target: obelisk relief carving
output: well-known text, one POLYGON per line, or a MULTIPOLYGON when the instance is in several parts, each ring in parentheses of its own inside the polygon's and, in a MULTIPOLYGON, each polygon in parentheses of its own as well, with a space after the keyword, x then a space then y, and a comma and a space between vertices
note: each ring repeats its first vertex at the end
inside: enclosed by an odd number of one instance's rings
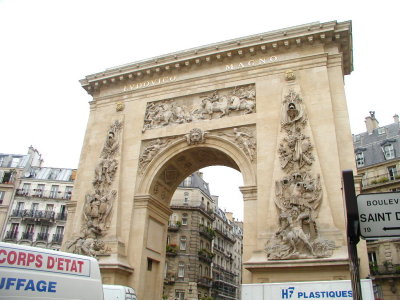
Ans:
POLYGON ((333 241, 323 239, 318 232, 317 220, 319 209, 323 200, 323 194, 320 176, 313 166, 315 160, 311 138, 307 133, 311 133, 303 101, 299 93, 292 89, 283 97, 281 113, 281 140, 279 145, 278 152, 282 177, 275 182, 275 195, 274 200, 279 216, 279 228, 267 243, 266 248, 267 257, 271 260, 279 260, 328 257, 332 255, 335 245, 333 241))
POLYGON ((144 121, 143 132, 150 129, 158 128, 176 124, 180 124, 200 121, 206 119, 214 119, 226 117, 232 115, 237 115, 254 113, 256 108, 256 98, 254 85, 243 86, 209 92, 204 94, 192 95, 189 97, 182 97, 178 99, 171 99, 148 103, 146 109, 144 121))
POLYGON ((110 225, 109 224, 114 202, 117 195, 117 190, 112 187, 119 164, 120 134, 122 127, 122 122, 116 120, 109 128, 105 142, 100 155, 100 159, 94 171, 94 178, 92 182, 92 188, 94 189, 86 194, 84 203, 80 236, 72 240, 67 242, 68 249, 75 253, 93 256, 104 254, 108 254, 110 250, 101 239, 106 233, 110 225))

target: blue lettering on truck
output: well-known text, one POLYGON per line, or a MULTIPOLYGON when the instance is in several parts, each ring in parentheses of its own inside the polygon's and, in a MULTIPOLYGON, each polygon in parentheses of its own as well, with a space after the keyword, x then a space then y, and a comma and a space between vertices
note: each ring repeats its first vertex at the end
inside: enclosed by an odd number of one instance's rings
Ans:
POLYGON ((56 288, 57 282, 51 281, 40 280, 36 281, 31 279, 18 278, 8 277, 2 277, 0 280, 0 290, 17 290, 32 291, 41 292, 56 293, 56 288))

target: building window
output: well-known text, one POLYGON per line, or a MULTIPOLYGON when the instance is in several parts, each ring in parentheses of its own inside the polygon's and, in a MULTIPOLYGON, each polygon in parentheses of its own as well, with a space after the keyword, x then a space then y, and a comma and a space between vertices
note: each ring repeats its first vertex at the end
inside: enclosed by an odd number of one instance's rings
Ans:
POLYGON ((37 197, 41 197, 43 196, 44 188, 45 190, 45 185, 43 184, 38 184, 37 187, 36 191, 36 195, 37 197))
POLYGON ((21 212, 24 208, 24 202, 18 202, 16 206, 16 210, 17 212, 21 212))
POLYGON ((70 186, 66 186, 64 194, 64 199, 71 199, 72 189, 74 187, 70 186))
POLYGON ((356 154, 356 161, 357 167, 363 167, 365 163, 364 158, 364 154, 363 152, 359 152, 357 153, 356 154))
POLYGON ((33 214, 37 211, 38 211, 39 205, 39 203, 32 203, 31 208, 31 210, 33 214))
POLYGON ((24 195, 29 195, 30 189, 31 184, 29 183, 24 183, 22 189, 23 196, 24 195))
POLYGON ((373 252, 368 252, 368 258, 370 263, 374 265, 378 264, 377 263, 377 261, 376 252, 372 251, 373 252))
POLYGON ((58 191, 59 187, 58 185, 52 185, 51 187, 50 194, 50 198, 57 198, 58 191))
POLYGON ((184 186, 186 187, 190 187, 192 184, 192 179, 190 175, 189 177, 187 177, 184 181, 184 186))
POLYGON ((4 199, 5 192, 4 191, 0 191, 0 204, 2 204, 4 199))
POLYGON ((189 194, 190 193, 186 192, 184 194, 184 204, 187 205, 188 205, 189 201, 189 194))
POLYGON ((187 225, 188 217, 188 216, 185 212, 182 216, 182 225, 187 225))
POLYGON ((175 300, 185 300, 185 295, 184 290, 175 290, 175 300))
POLYGON ((359 142, 361 139, 361 135, 353 135, 353 142, 359 142))
POLYGON ((147 258, 147 269, 148 271, 152 271, 152 267, 153 261, 151 258, 147 258))
POLYGON ((199 265, 199 275, 202 276, 203 275, 202 266, 203 265, 199 265))
POLYGON ((382 147, 385 159, 387 160, 395 158, 394 148, 392 144, 389 144, 382 147))
POLYGON ((385 127, 381 127, 377 129, 378 134, 384 134, 386 132, 385 127))
POLYGON ((389 167, 388 168, 388 174, 389 180, 395 180, 398 174, 397 175, 397 170, 396 166, 391 166, 389 167))
POLYGON ((180 250, 186 250, 186 246, 187 242, 186 244, 187 238, 184 236, 183 235, 180 239, 180 250))
POLYGON ((185 266, 184 262, 179 262, 178 269, 178 277, 183 278, 184 278, 185 274, 185 266))
POLYGON ((13 168, 17 167, 20 161, 20 158, 12 158, 11 167, 12 168, 13 168))

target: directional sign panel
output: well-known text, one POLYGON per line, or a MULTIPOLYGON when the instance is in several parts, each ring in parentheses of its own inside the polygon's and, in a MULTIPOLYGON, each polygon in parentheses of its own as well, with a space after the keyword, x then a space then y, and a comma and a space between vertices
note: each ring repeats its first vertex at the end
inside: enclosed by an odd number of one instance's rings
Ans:
POLYGON ((371 239, 395 237, 400 237, 400 192, 396 192, 394 193, 381 193, 361 194, 357 196, 358 213, 359 217, 360 231, 361 236, 366 239, 371 239))

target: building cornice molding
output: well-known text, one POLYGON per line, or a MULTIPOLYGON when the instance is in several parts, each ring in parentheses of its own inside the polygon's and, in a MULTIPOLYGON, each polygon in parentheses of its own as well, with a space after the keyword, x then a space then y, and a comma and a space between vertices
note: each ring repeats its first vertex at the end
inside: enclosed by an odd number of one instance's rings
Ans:
POLYGON ((227 59, 231 60, 236 57, 241 57, 245 55, 253 55, 259 52, 273 54, 282 49, 289 49, 292 47, 301 47, 305 45, 311 45, 317 42, 327 44, 332 42, 340 45, 339 48, 343 56, 343 70, 345 75, 350 74, 353 69, 351 21, 340 22, 334 21, 323 23, 316 22, 307 24, 244 37, 208 45, 181 51, 107 69, 105 71, 86 76, 84 79, 80 80, 82 87, 90 94, 104 85, 110 85, 128 80, 141 80, 148 75, 159 74, 176 70, 183 70, 193 65, 199 65, 209 63, 215 60, 219 61, 223 59, 227 59))

